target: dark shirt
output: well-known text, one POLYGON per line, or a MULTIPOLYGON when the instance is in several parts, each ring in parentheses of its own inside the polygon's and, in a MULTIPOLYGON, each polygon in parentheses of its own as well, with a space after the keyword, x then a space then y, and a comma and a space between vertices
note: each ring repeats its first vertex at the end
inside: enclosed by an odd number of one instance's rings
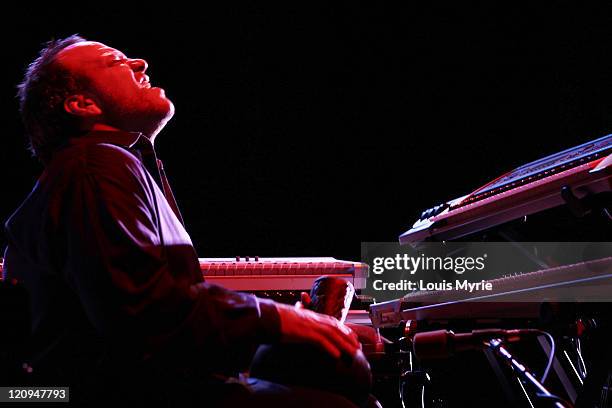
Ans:
POLYGON ((270 302, 203 282, 196 253, 182 222, 168 184, 149 140, 138 133, 98 131, 70 139, 68 145, 56 152, 27 198, 6 223, 8 245, 5 257, 5 275, 23 283, 31 294, 32 320, 32 365, 55 375, 58 371, 80 377, 80 369, 91 371, 92 364, 111 364, 112 360, 124 367, 152 362, 163 370, 210 373, 227 370, 238 351, 277 340, 280 332, 278 312, 270 302))

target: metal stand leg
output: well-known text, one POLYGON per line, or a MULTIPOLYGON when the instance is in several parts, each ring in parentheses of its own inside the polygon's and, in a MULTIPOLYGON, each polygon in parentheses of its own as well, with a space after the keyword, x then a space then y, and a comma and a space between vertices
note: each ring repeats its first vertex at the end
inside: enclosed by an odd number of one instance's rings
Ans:
POLYGON ((573 408, 572 404, 553 394, 546 389, 543 384, 539 382, 533 374, 523 365, 513 357, 511 353, 505 348, 501 339, 493 339, 484 343, 490 350, 513 370, 522 381, 529 385, 535 390, 534 399, 538 402, 550 402, 552 406, 559 408, 573 408))

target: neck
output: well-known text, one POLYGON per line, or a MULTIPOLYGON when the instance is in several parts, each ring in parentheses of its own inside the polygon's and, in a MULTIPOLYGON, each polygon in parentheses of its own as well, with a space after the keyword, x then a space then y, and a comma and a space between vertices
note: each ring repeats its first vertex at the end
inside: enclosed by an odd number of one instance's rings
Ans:
POLYGON ((112 126, 100 123, 96 123, 91 126, 90 130, 96 131, 119 131, 121 130, 117 128, 112 126))
MULTIPOLYGON (((123 131, 123 130, 113 126, 101 123, 94 123, 90 128, 90 130, 95 131, 123 131)), ((141 133, 150 140, 153 145, 155 138, 155 137, 144 132, 145 133, 141 133)))

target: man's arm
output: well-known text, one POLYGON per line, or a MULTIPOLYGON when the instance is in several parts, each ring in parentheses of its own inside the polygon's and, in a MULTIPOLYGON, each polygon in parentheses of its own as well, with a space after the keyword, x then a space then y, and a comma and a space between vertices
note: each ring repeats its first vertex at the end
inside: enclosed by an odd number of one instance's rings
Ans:
POLYGON ((63 198, 67 210, 62 211, 59 226, 64 238, 67 262, 64 268, 67 278, 78 294, 90 319, 99 331, 112 340, 134 342, 135 349, 154 353, 170 349, 186 356, 202 356, 209 364, 230 357, 232 348, 281 340, 291 342, 305 341, 318 344, 333 355, 339 356, 341 351, 350 352, 357 344, 331 319, 258 299, 254 296, 229 291, 217 286, 195 282, 191 273, 200 273, 196 254, 190 242, 172 242, 162 246, 156 199, 151 179, 136 158, 120 148, 107 145, 90 146, 83 163, 83 173, 76 177, 69 195, 63 198), (171 270, 168 260, 169 252, 186 260, 185 265, 192 265, 195 271, 171 270))
POLYGON ((61 198, 57 227, 64 247, 66 263, 63 269, 67 279, 80 298, 89 318, 99 331, 112 340, 120 342, 134 342, 133 347, 152 353, 171 347, 181 347, 181 351, 187 353, 201 352, 213 355, 234 345, 274 341, 279 337, 279 317, 273 304, 260 302, 253 296, 232 292, 210 285, 195 285, 194 273, 199 273, 197 257, 190 241, 164 237, 169 243, 164 246, 162 242, 158 206, 152 180, 136 158, 121 148, 108 145, 93 145, 88 147, 82 163, 67 176, 72 178, 67 195, 61 198), (180 263, 187 270, 170 270, 169 256, 182 259, 180 263))

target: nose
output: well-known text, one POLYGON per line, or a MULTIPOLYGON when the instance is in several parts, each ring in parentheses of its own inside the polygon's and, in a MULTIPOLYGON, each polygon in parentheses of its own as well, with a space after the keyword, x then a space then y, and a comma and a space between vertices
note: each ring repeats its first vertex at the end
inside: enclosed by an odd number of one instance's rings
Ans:
POLYGON ((131 67, 134 72, 140 72, 144 73, 147 69, 148 67, 148 63, 143 59, 130 59, 129 62, 130 67, 131 67))

